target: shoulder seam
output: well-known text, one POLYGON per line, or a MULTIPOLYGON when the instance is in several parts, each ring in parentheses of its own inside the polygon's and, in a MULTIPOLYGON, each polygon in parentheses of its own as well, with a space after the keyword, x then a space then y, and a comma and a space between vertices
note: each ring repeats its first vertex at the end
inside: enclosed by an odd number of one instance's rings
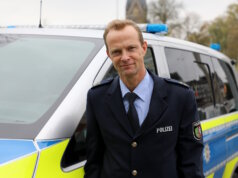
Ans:
POLYGON ((114 78, 109 78, 104 80, 103 80, 99 83, 94 84, 92 88, 90 89, 95 89, 96 88, 109 84, 112 82, 114 78))
POLYGON ((190 86, 183 82, 173 79, 168 78, 164 78, 165 81, 169 83, 184 87, 190 89, 190 86))

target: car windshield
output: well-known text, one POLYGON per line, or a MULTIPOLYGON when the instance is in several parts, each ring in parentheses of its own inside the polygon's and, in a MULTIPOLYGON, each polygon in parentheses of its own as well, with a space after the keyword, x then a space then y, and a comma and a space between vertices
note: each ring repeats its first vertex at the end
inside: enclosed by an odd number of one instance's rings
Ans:
POLYGON ((57 100, 78 71, 93 54, 98 48, 96 40, 85 38, 70 37, 70 38, 56 36, 52 37, 48 36, 4 35, 0 34, 0 39, 0 117, 0 123, 15 124, 28 124, 33 123, 39 119, 53 104, 57 100))

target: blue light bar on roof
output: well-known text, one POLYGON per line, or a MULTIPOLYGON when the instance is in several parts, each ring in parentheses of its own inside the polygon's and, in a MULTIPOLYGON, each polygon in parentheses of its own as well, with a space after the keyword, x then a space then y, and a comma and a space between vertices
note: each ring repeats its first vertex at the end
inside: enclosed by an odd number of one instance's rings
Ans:
POLYGON ((221 48, 219 43, 212 43, 210 46, 211 48, 215 50, 220 51, 221 48))
POLYGON ((16 28, 16 26, 12 25, 8 26, 6 27, 8 28, 16 28))
POLYGON ((148 33, 167 33, 168 32, 168 28, 167 25, 163 24, 148 24, 146 30, 148 33))

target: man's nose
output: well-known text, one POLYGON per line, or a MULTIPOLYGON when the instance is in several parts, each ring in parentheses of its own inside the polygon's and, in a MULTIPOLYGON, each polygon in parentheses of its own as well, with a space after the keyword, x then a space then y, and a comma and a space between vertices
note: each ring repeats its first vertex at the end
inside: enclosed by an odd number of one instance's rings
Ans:
POLYGON ((123 52, 122 50, 122 55, 121 60, 123 61, 127 61, 129 59, 129 55, 127 51, 125 49, 123 52))

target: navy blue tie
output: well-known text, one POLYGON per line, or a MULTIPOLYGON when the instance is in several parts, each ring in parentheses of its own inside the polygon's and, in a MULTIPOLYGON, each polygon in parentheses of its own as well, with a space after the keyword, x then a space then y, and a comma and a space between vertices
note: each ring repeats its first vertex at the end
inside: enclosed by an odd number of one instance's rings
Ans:
POLYGON ((125 96, 126 100, 127 99, 129 103, 129 109, 127 113, 127 116, 128 118, 134 133, 137 133, 135 132, 139 129, 140 125, 139 127, 139 121, 137 112, 135 107, 134 104, 135 99, 138 97, 135 93, 131 92, 128 92, 125 96))

